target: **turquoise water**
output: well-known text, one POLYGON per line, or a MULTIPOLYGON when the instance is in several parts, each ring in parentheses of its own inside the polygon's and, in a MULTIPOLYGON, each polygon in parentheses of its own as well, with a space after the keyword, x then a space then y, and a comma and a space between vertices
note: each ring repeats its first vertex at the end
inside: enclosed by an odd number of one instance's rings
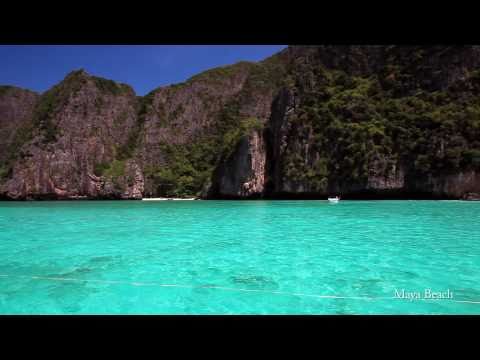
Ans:
POLYGON ((0 314, 480 314, 480 202, 440 201, 342 201, 335 205, 322 201, 176 201, 161 202, 120 201, 75 201, 69 202, 0 202, 0 314), (395 290, 424 293, 424 289, 453 292, 453 299, 421 299, 412 301, 395 298, 395 290))

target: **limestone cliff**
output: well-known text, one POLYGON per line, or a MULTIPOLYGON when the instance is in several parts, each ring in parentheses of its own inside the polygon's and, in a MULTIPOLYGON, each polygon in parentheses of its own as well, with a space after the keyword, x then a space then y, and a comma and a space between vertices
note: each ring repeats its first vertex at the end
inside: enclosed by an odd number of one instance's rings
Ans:
POLYGON ((208 195, 213 198, 217 197, 224 198, 259 198, 264 194, 265 188, 266 160, 266 149, 262 132, 254 131, 240 140, 231 156, 220 164, 213 176, 213 184, 208 195))
POLYGON ((266 140, 270 145, 267 156, 266 197, 321 198, 337 192, 347 198, 461 198, 468 192, 477 193, 479 188, 480 152, 479 112, 478 103, 480 92, 480 52, 478 47, 364 47, 358 46, 330 47, 291 47, 287 51, 290 62, 290 74, 295 80, 279 92, 272 105, 272 115, 267 127, 266 140))
POLYGON ((209 198, 322 198, 337 192, 346 198, 476 198, 480 192, 480 53, 479 47, 416 46, 293 46, 259 63, 242 62, 202 73, 182 83, 156 89, 144 97, 138 97, 129 86, 93 76, 82 70, 70 73, 62 82, 43 94, 10 87, 0 87, 0 197, 7 199, 138 199, 144 196, 201 196, 209 198))
POLYGON ((87 198, 121 198, 140 197, 143 190, 143 174, 133 160, 119 159, 119 153, 136 126, 136 98, 130 87, 90 76, 83 71, 70 73, 64 81, 37 98, 29 122, 23 125, 16 149, 12 155, 15 159, 8 171, 9 175, 2 188, 4 196, 15 199, 30 199, 87 198))

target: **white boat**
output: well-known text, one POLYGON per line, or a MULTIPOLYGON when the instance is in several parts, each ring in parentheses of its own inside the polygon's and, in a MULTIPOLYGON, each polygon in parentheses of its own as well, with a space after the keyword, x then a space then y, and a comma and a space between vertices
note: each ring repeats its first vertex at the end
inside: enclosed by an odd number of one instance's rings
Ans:
POLYGON ((340 199, 337 195, 336 197, 333 198, 329 197, 328 200, 329 202, 334 203, 338 203, 340 199))

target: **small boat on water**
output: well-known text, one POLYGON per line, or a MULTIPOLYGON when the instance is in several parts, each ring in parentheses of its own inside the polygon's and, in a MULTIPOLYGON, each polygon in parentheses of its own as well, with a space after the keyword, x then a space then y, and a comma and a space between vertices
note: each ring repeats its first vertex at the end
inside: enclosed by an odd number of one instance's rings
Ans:
POLYGON ((328 200, 330 203, 338 203, 340 199, 340 197, 336 196, 334 197, 329 197, 328 200))

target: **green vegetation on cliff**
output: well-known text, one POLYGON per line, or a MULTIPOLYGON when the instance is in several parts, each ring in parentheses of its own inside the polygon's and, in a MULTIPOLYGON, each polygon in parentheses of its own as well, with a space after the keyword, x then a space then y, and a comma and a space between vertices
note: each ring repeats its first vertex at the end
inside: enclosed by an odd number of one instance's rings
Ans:
MULTIPOLYGON (((145 173, 146 178, 153 182, 153 187, 159 196, 186 196, 199 195, 210 182, 215 168, 223 161, 229 158, 242 138, 250 135, 254 131, 261 132, 264 126, 263 121, 253 116, 249 116, 242 112, 242 108, 246 106, 255 106, 259 97, 267 93, 275 94, 285 84, 286 66, 281 60, 274 56, 260 63, 241 62, 234 65, 210 70, 193 77, 180 86, 186 86, 194 82, 199 81, 210 83, 215 82, 233 81, 235 77, 243 73, 247 77, 239 94, 227 102, 218 113, 214 113, 214 120, 196 136, 192 142, 183 145, 161 144, 162 150, 165 160, 162 166, 146 168, 145 173)), ((170 120, 176 118, 184 109, 180 107, 170 114, 170 120)), ((205 103, 207 107, 209 102, 207 98, 205 103)))
POLYGON ((59 84, 43 94, 39 99, 34 109, 31 121, 27 121, 18 128, 15 133, 12 140, 6 150, 5 162, 2 166, 3 170, 2 172, 4 177, 10 174, 12 166, 16 160, 25 156, 22 150, 22 146, 32 140, 36 134, 41 134, 42 138, 42 144, 47 144, 55 141, 58 133, 54 118, 56 112, 60 110, 67 100, 68 96, 65 87, 74 86, 75 80, 71 78, 64 84, 59 84))
MULTIPOLYGON (((471 169, 480 170, 480 84, 478 71, 474 71, 450 84, 446 84, 443 59, 431 49, 392 47, 385 49, 383 65, 378 72, 359 74, 351 68, 338 69, 326 67, 320 60, 300 62, 293 71, 296 82, 292 89, 301 100, 290 120, 294 124, 289 134, 289 143, 284 161, 284 172, 293 181, 307 181, 315 187, 322 188, 327 178, 331 181, 361 183, 366 181, 370 165, 376 159, 382 159, 392 165, 400 161, 413 176, 448 174, 471 169), (310 146, 307 152, 303 143, 310 146)), ((453 50, 444 48, 443 56, 453 50)), ((368 51, 361 56, 368 57, 368 51)))
POLYGON ((214 124, 200 136, 192 142, 185 145, 161 144, 162 153, 165 157, 165 164, 158 167, 146 167, 145 176, 153 182, 155 190, 162 196, 198 196, 210 180, 214 170, 222 160, 226 159, 234 150, 241 138, 248 135, 253 131, 260 131, 264 125, 256 118, 242 118, 238 113, 238 106, 235 102, 225 107, 214 124))
POLYGON ((26 142, 32 139, 34 135, 33 130, 39 130, 42 137, 42 143, 47 144, 56 141, 58 135, 58 131, 55 116, 66 105, 70 98, 76 94, 87 81, 82 70, 72 72, 60 83, 56 85, 51 89, 42 94, 34 110, 32 121, 32 125, 19 132, 20 142, 26 142))
MULTIPOLYGON (((265 65, 247 62, 240 62, 231 66, 217 68, 204 72, 189 79, 184 83, 169 87, 169 96, 181 89, 201 81, 202 86, 228 83, 228 86, 237 86, 240 78, 246 79, 243 87, 238 95, 232 98, 217 112, 211 113, 212 121, 194 136, 193 140, 186 144, 178 145, 166 142, 160 144, 161 152, 163 159, 162 165, 152 166, 145 166, 145 178, 151 182, 153 190, 158 196, 188 196, 199 195, 210 181, 215 168, 233 152, 241 138, 248 135, 253 131, 261 131, 263 124, 260 119, 242 113, 241 108, 247 104, 253 104, 257 101, 255 94, 276 89, 283 72, 279 71, 280 65, 272 60, 265 65)), ((181 105, 168 114, 159 114, 158 118, 162 120, 161 126, 168 126, 184 113, 185 108, 181 105)), ((202 90, 196 94, 202 98, 206 111, 216 99, 202 90)), ((147 111, 156 111, 151 107, 147 107, 147 111)))
MULTIPOLYGON (((137 110, 137 120, 134 125, 129 131, 127 136, 126 141, 115 146, 115 158, 110 162, 103 162, 95 164, 94 169, 94 174, 99 177, 102 176, 111 180, 116 184, 118 184, 119 179, 125 176, 125 171, 126 161, 134 157, 136 151, 141 140, 141 136, 143 129, 146 114, 151 108, 153 100, 153 92, 143 97, 138 97, 136 102, 137 110)), ((118 118, 115 119, 115 126, 121 126, 125 122, 127 115, 125 112, 120 114, 118 118)))
POLYGON ((109 163, 99 163, 95 165, 94 170, 94 175, 99 176, 104 176, 108 178, 117 178, 123 176, 125 173, 125 161, 119 160, 114 160, 113 162, 109 163))
MULTIPOLYGON (((120 95, 131 90, 129 86, 117 83, 113 81, 93 76, 89 76, 82 70, 70 72, 63 81, 46 92, 42 94, 36 106, 33 116, 33 128, 39 129, 42 136, 42 141, 45 145, 56 141, 58 136, 58 131, 55 116, 68 102, 71 98, 75 96, 82 87, 91 79, 99 91, 103 94, 120 95)), ((97 108, 104 106, 103 98, 99 97, 94 100, 97 108)), ((29 141, 34 134, 30 133, 21 135, 25 137, 22 141, 29 141)))
POLYGON ((126 93, 124 92, 132 91, 130 87, 130 86, 124 84, 120 84, 114 81, 98 77, 92 76, 92 78, 96 86, 100 91, 103 94, 109 94, 115 96, 120 95, 126 93))
POLYGON ((251 62, 242 61, 232 65, 214 68, 203 72, 188 79, 183 85, 189 84, 198 81, 212 82, 221 81, 225 81, 231 79, 242 72, 247 72, 251 70, 256 64, 251 62))

